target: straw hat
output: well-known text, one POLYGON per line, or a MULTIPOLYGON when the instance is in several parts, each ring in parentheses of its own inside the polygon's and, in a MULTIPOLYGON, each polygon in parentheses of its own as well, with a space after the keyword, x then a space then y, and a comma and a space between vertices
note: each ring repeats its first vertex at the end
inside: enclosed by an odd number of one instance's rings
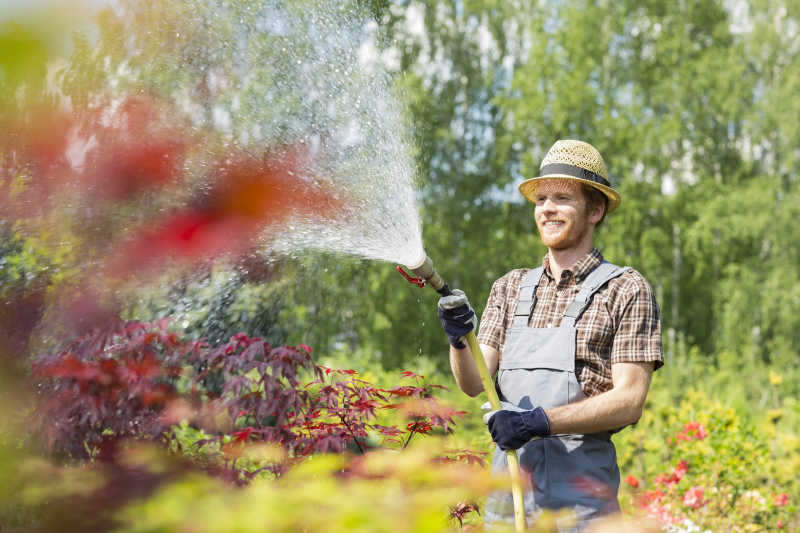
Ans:
POLYGON ((545 156, 541 164, 539 177, 527 179, 519 185, 519 191, 531 202, 536 203, 536 191, 539 180, 551 178, 566 178, 584 183, 601 191, 608 199, 607 215, 612 212, 621 204, 621 198, 618 192, 611 187, 603 158, 596 148, 585 142, 574 140, 558 140, 550 149, 545 156))

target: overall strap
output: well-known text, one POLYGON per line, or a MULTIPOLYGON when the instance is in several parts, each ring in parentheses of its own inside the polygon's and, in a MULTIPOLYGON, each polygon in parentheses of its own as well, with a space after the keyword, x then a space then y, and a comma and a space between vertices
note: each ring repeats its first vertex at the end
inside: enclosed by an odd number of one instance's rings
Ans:
POLYGON ((594 269, 584 280, 577 296, 568 306, 564 313, 561 323, 561 327, 573 327, 584 311, 595 292, 596 292, 609 281, 619 276, 631 268, 629 267, 620 267, 604 261, 594 269))
POLYGON ((524 278, 520 287, 520 291, 512 326, 519 326, 526 327, 528 323, 536 303, 536 291, 544 271, 541 266, 529 271, 524 278))

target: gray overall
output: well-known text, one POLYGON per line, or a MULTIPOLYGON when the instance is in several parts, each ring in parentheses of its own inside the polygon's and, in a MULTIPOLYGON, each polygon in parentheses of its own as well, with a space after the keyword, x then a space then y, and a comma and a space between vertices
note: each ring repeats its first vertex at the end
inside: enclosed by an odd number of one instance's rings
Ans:
MULTIPOLYGON (((497 387, 501 399, 528 411, 540 406, 546 409, 585 399, 575 373, 576 341, 576 323, 596 291, 628 269, 603 262, 586 277, 576 298, 566 309, 559 327, 543 328, 528 327, 536 304, 536 290, 543 274, 543 267, 531 270, 523 280, 512 326, 508 333, 497 376, 497 387)), ((558 435, 530 441, 518 450, 523 479, 527 485, 524 497, 526 517, 530 523, 544 509, 572 508, 581 522, 619 510, 617 495, 620 478, 615 449, 608 432, 587 435, 558 435)), ((511 492, 497 491, 487 497, 485 523, 513 521, 513 504, 511 492)), ((508 473, 506 453, 496 448, 492 464, 492 473, 508 473)))

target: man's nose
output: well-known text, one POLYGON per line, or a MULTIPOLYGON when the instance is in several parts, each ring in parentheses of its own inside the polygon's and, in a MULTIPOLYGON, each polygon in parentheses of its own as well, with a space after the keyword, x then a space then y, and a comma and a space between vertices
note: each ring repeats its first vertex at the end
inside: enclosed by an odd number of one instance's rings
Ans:
POLYGON ((557 207, 555 202, 550 198, 548 197, 549 198, 545 198, 541 205, 541 207, 542 211, 554 211, 557 207))

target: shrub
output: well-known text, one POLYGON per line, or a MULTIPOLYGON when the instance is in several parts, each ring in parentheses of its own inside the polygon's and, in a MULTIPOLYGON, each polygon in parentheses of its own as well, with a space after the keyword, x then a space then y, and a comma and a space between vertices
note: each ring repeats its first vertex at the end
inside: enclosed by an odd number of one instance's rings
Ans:
POLYGON ((770 531, 785 528, 792 530, 799 526, 796 501, 799 496, 793 474, 780 468, 797 452, 791 450, 783 457, 774 455, 778 450, 772 440, 774 429, 760 428, 742 419, 735 410, 712 400, 703 393, 690 390, 680 404, 657 403, 658 392, 649 402, 652 415, 643 419, 643 423, 621 435, 621 461, 623 472, 628 472, 623 484, 622 501, 628 512, 653 516, 664 525, 680 530, 693 527, 715 531, 770 531))
POLYGON ((33 362, 33 375, 36 380, 39 399, 34 418, 35 434, 41 437, 47 450, 60 456, 76 459, 86 459, 101 451, 105 443, 121 438, 158 439, 169 424, 160 416, 167 404, 177 397, 176 383, 182 371, 183 360, 201 348, 203 344, 186 342, 166 328, 166 320, 152 324, 136 323, 120 324, 110 330, 96 331, 81 337, 55 354, 40 357, 33 362))
MULTIPOLYGON (((429 498, 428 506, 435 504, 440 515, 436 520, 426 511, 431 524, 447 523, 449 502, 453 519, 460 523, 466 515, 478 510, 476 504, 447 497, 483 490, 488 480, 456 489, 410 471, 423 461, 430 472, 440 474, 472 476, 485 465, 482 453, 439 447, 435 454, 416 455, 411 469, 400 458, 390 467, 378 449, 406 450, 415 435, 452 432, 456 417, 465 413, 439 404, 433 393, 442 386, 426 383, 424 376, 406 370, 399 377, 407 383, 382 389, 361 378, 355 370, 330 368, 313 363, 310 347, 304 345, 273 347, 263 340, 238 333, 222 346, 212 347, 201 341, 188 341, 168 329, 166 320, 153 323, 132 322, 82 336, 57 353, 38 358, 33 366, 39 398, 34 427, 48 451, 61 460, 94 461, 95 482, 82 491, 60 491, 58 483, 28 502, 47 505, 45 531, 50 521, 85 530, 104 529, 114 522, 113 512, 140 498, 156 495, 150 505, 160 505, 158 493, 193 484, 199 491, 218 482, 194 476, 201 472, 240 487, 258 481, 259 487, 238 496, 273 491, 263 487, 313 458, 314 464, 338 465, 324 474, 360 493, 367 483, 386 483, 399 472, 412 478, 398 480, 398 489, 418 483, 428 488, 408 499, 429 498), (88 508, 98 501, 105 511, 90 520, 70 515, 69 509, 88 508), (159 442, 174 453, 169 457, 132 441, 159 442), (341 454, 342 460, 321 459, 327 453, 341 454)), ((32 467, 24 477, 37 487, 45 477, 73 479, 78 471, 32 460, 32 467)), ((281 485, 291 495, 291 480, 281 485)))

